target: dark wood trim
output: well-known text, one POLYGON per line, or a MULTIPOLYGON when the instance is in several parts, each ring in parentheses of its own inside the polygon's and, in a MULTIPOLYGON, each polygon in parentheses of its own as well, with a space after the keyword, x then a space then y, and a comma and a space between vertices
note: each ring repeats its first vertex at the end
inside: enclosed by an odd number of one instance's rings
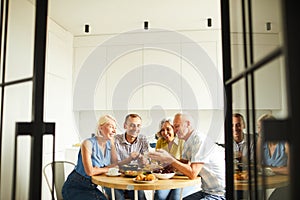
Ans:
POLYGON ((226 172, 226 199, 232 199, 234 196, 234 187, 233 172, 234 168, 233 163, 233 148, 232 143, 233 139, 232 132, 232 89, 231 84, 224 83, 231 78, 231 56, 230 27, 229 4, 229 0, 221 0, 221 12, 222 34, 222 44, 223 66, 223 70, 224 94, 224 104, 225 108, 224 110, 225 122, 224 126, 225 134, 225 146, 226 146, 225 150, 226 172))

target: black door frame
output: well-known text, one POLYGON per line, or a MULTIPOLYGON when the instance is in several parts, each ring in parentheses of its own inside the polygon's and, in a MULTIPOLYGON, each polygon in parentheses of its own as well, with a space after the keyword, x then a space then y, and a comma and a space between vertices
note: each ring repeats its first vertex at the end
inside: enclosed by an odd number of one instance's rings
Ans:
MULTIPOLYGON (((241 79, 245 79, 250 76, 256 70, 281 55, 283 55, 285 61, 287 98, 288 102, 288 116, 286 119, 278 120, 271 125, 278 127, 282 130, 285 130, 287 134, 283 135, 277 134, 277 139, 285 139, 289 141, 290 147, 290 171, 291 199, 298 199, 298 189, 297 187, 300 183, 300 178, 299 174, 300 162, 296 156, 300 151, 300 139, 298 126, 300 119, 299 96, 300 74, 300 61, 299 56, 300 40, 298 32, 300 23, 296 20, 300 18, 300 12, 292 1, 282 0, 282 18, 284 39, 282 47, 278 48, 256 63, 251 62, 250 67, 246 65, 245 70, 233 77, 231 73, 230 32, 230 21, 229 12, 230 14, 229 0, 221 0, 221 7, 222 28, 223 66, 223 74, 225 90, 225 99, 227 111, 225 114, 225 140, 227 145, 226 152, 226 199, 234 199, 233 174, 233 168, 232 125, 232 84, 233 84, 241 79)), ((266 139, 274 139, 267 135, 268 131, 267 126, 265 130, 266 135, 266 139)), ((241 2, 251 4, 251 0, 246 1, 241 2)), ((258 196, 252 197, 250 194, 250 199, 256 199, 258 196)), ((251 97, 253 98, 254 91, 247 91, 252 93, 251 97)), ((249 104, 247 104, 247 114, 249 111, 249 104)), ((254 105, 251 109, 255 112, 254 105)), ((251 9, 247 11, 251 14, 251 9)), ((250 20, 249 24, 251 24, 251 15, 250 20)))
MULTIPOLYGON (((0 44, 1 48, 0 57, 2 65, 1 67, 2 71, 2 80, 0 85, 1 89, 1 110, 0 133, 0 144, 2 144, 4 107, 5 87, 32 81, 33 82, 32 99, 32 118, 31 122, 17 122, 15 132, 15 144, 13 178, 13 182, 11 190, 11 199, 16 199, 16 183, 17 149, 18 137, 26 135, 32 136, 31 137, 30 172, 29 195, 28 199, 37 200, 41 200, 42 182, 42 171, 43 149, 43 137, 45 134, 49 134, 53 135, 53 150, 55 146, 55 123, 44 123, 44 96, 45 74, 46 43, 47 35, 47 22, 48 0, 37 0, 35 10, 35 29, 34 52, 34 58, 33 75, 32 77, 6 82, 5 78, 6 66, 6 53, 9 7, 9 0, 1 0, 1 8, 0 33, 1 39, 0 44)), ((0 176, 1 184, 5 184, 0 176)), ((0 160, 0 170, 2 165, 0 160)), ((0 156, 2 155, 2 151, 0 151, 0 156)), ((54 152, 52 158, 54 161, 54 152)), ((54 200, 54 196, 52 193, 52 197, 54 200)))
MULTIPOLYGON (((46 50, 47 34, 48 0, 37 0, 36 3, 35 34, 34 49, 33 83, 32 116, 32 122, 22 122, 16 123, 16 141, 18 136, 29 135, 31 136, 31 150, 29 194, 29 199, 36 200, 40 200, 42 196, 42 181, 43 141, 43 137, 45 134, 49 134, 53 135, 53 153, 52 160, 54 160, 55 136, 55 123, 44 123, 44 102, 45 70, 46 50)), ((17 161, 15 152, 14 172, 14 180, 16 179, 16 165, 17 161)), ((14 195, 15 193, 13 191, 13 199, 15 199, 14 195)), ((52 199, 54 199, 53 191, 52 193, 52 199)), ((14 151, 17 152, 17 146, 14 151)), ((53 180, 52 186, 53 188, 54 182, 53 180)), ((16 186, 14 181, 14 188, 16 186)), ((17 143, 15 141, 15 146, 17 143)))

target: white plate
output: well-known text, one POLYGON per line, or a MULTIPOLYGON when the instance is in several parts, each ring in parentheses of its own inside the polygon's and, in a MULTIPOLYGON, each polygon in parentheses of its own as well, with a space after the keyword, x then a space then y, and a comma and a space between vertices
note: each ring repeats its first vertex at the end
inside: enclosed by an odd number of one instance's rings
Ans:
POLYGON ((119 176, 122 174, 120 173, 114 174, 106 173, 107 177, 108 176, 114 177, 119 176))

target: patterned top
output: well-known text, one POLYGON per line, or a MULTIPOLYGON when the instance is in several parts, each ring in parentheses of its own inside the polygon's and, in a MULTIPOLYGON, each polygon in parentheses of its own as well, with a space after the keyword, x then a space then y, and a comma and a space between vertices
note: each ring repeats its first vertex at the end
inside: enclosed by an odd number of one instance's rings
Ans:
MULTIPOLYGON (((105 156, 103 153, 101 149, 98 144, 97 139, 96 137, 92 137, 87 139, 83 142, 91 153, 91 158, 93 167, 103 167, 108 165, 111 164, 111 145, 110 141, 107 141, 106 143, 106 147, 105 156)), ((78 159, 77 164, 75 167, 76 172, 89 179, 91 179, 91 177, 86 174, 84 168, 82 160, 81 151, 81 149, 80 148, 78 155, 78 159)))
POLYGON ((181 159, 182 153, 183 152, 184 140, 180 139, 176 136, 174 139, 171 149, 169 150, 168 146, 168 142, 164 139, 161 137, 157 140, 156 149, 163 149, 170 153, 172 155, 177 159, 181 159))
POLYGON ((192 163, 205 163, 199 173, 201 177, 201 182, 202 182, 201 186, 203 192, 215 195, 224 196, 225 194, 225 154, 224 149, 218 146, 207 137, 203 137, 200 133, 193 132, 190 136, 185 142, 184 147, 182 158, 188 160, 192 163))
POLYGON ((280 167, 287 166, 288 157, 285 151, 285 142, 279 142, 277 145, 275 150, 271 158, 270 155, 268 145, 267 143, 264 144, 263 149, 264 153, 264 157, 263 164, 269 166, 276 167, 280 167))
POLYGON ((144 153, 149 151, 149 144, 147 139, 146 136, 142 135, 138 135, 138 136, 134 143, 132 144, 128 142, 127 141, 125 137, 126 132, 125 134, 119 134, 115 135, 115 143, 116 149, 118 156, 118 161, 121 161, 129 157, 130 157, 130 153, 135 152, 139 152, 140 154, 144 154, 144 153))
MULTIPOLYGON (((244 140, 239 143, 236 143, 236 141, 233 141, 233 151, 236 152, 242 152, 242 155, 243 159, 247 159, 248 153, 249 152, 248 147, 247 135, 245 133, 244 136, 244 140)), ((250 159, 252 162, 253 158, 253 151, 254 145, 251 139, 250 142, 251 140, 250 145, 250 159)), ((251 138, 254 136, 250 135, 250 139, 251 138)))

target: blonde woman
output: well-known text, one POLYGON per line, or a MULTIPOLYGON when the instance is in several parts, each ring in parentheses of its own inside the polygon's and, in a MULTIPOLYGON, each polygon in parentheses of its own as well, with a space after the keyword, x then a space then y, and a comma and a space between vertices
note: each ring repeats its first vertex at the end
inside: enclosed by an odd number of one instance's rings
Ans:
POLYGON ((97 185, 93 184, 91 181, 91 176, 101 174, 108 172, 109 168, 117 165, 117 156, 113 138, 116 133, 116 120, 112 116, 108 115, 104 115, 99 119, 97 127, 96 135, 83 141, 80 149, 78 155, 78 160, 74 170, 71 172, 63 186, 62 192, 64 200, 79 200, 83 199, 88 200, 102 200, 107 199, 101 191, 97 189, 97 185))

